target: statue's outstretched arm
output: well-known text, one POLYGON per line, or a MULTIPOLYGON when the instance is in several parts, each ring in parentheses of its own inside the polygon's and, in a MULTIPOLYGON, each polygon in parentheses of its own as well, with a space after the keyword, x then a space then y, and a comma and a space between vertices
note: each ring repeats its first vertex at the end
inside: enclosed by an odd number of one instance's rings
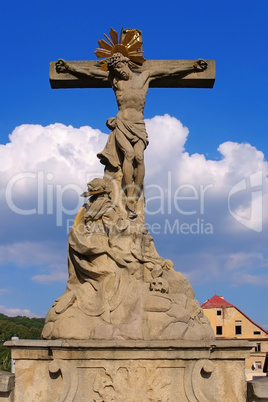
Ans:
POLYGON ((161 78, 167 76, 183 76, 189 74, 193 72, 200 72, 206 70, 208 65, 206 61, 202 59, 197 59, 193 64, 189 64, 189 66, 185 67, 186 66, 173 69, 167 69, 169 70, 163 69, 158 69, 160 70, 155 69, 151 71, 150 70, 150 75, 149 79, 152 80, 156 78, 161 78))
POLYGON ((55 64, 55 66, 57 73, 68 73, 73 75, 79 78, 91 78, 104 79, 108 79, 108 72, 106 71, 102 71, 102 70, 98 68, 84 69, 77 69, 73 66, 69 65, 66 61, 62 59, 58 59, 58 60, 55 64))

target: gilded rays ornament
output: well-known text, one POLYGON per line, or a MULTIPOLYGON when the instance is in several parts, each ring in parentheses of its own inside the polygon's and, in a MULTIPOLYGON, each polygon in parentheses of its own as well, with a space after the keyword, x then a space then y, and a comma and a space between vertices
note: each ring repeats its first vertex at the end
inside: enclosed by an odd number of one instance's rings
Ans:
POLYGON ((107 41, 103 39, 99 40, 98 43, 100 47, 96 49, 95 53, 98 58, 104 58, 100 62, 102 70, 107 70, 107 61, 116 53, 120 53, 124 56, 129 58, 130 62, 135 66, 141 66, 145 60, 143 56, 141 34, 140 30, 133 29, 129 29, 123 30, 123 27, 120 32, 120 36, 118 39, 118 34, 112 27, 110 31, 110 39, 105 33, 104 36, 106 37, 107 41))

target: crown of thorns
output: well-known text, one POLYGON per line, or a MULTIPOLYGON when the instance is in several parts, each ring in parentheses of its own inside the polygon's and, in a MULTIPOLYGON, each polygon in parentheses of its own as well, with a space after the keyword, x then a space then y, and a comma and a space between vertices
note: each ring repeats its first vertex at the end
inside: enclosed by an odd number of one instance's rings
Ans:
POLYGON ((120 53, 115 53, 114 55, 110 57, 107 61, 107 65, 108 69, 109 70, 115 67, 120 62, 130 63, 130 59, 129 58, 124 56, 120 53))

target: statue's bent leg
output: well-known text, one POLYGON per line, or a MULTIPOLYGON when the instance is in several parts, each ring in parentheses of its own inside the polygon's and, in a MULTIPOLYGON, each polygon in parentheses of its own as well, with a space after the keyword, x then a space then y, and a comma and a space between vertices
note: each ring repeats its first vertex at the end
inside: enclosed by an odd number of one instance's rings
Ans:
POLYGON ((123 171, 124 189, 126 193, 127 197, 131 196, 131 188, 133 181, 133 173, 134 167, 133 169, 134 156, 135 156, 133 147, 128 139, 118 130, 117 134, 116 135, 116 140, 117 144, 122 152, 124 156, 122 170, 123 171))
POLYGON ((143 184, 145 174, 144 155, 144 150, 145 146, 143 141, 139 140, 134 146, 134 150, 136 163, 137 164, 135 177, 134 181, 135 187, 135 194, 136 198, 139 198, 143 184))

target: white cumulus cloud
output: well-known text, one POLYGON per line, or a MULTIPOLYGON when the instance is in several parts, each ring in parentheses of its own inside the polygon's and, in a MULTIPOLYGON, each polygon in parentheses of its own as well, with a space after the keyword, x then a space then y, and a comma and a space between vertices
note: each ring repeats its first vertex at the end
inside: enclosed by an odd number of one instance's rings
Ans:
MULTIPOLYGON (((149 145, 145 152, 146 168, 145 192, 149 206, 155 194, 151 192, 153 184, 159 196, 158 203, 170 203, 169 208, 157 206, 158 214, 146 217, 152 222, 161 222, 167 217, 172 225, 178 217, 182 223, 201 221, 210 223, 213 227, 213 233, 208 239, 198 234, 180 235, 178 251, 176 236, 168 236, 160 231, 162 235, 161 244, 173 252, 171 257, 185 262, 187 274, 194 277, 197 260, 199 265, 202 257, 203 277, 210 281, 212 277, 222 274, 221 269, 228 270, 231 264, 236 268, 241 268, 239 256, 246 248, 248 253, 260 253, 266 261, 263 251, 267 229, 267 212, 263 207, 262 224, 262 231, 259 236, 247 224, 252 218, 252 194, 256 190, 264 202, 268 201, 267 180, 268 166, 263 153, 249 144, 230 142, 220 144, 218 150, 221 156, 220 160, 209 160, 204 155, 196 153, 191 155, 187 152, 186 142, 189 132, 180 121, 168 115, 154 117, 145 121, 149 137, 149 145), (251 176, 261 171, 262 186, 252 187, 251 176), (229 197, 231 189, 244 179, 245 188, 229 197), (244 219, 245 226, 239 221, 238 216, 244 219)), ((53 281, 64 281, 66 277, 64 270, 66 254, 63 246, 58 253, 51 239, 52 235, 61 242, 62 231, 57 235, 56 219, 58 227, 64 224, 63 215, 72 218, 83 201, 79 196, 86 188, 86 183, 89 179, 103 174, 103 167, 96 156, 103 148, 107 140, 107 135, 88 126, 77 128, 57 123, 44 127, 37 125, 23 125, 16 128, 10 136, 10 143, 0 146, 0 196, 3 207, 0 215, 3 244, 0 248, 0 264, 14 263, 20 266, 47 266, 46 270, 37 272, 33 280, 40 283, 49 283, 53 281), (12 202, 21 211, 29 211, 23 218, 11 207, 12 202), (30 231, 32 238, 28 238, 30 231), (55 263, 59 268, 55 270, 55 263)))
POLYGON ((66 258, 58 252, 60 245, 46 241, 42 242, 38 242, 22 241, 24 242, 13 243, 2 245, 0 247, 0 265, 5 265, 9 263, 15 264, 20 267, 25 268, 32 266, 38 266, 49 265, 53 263, 57 263, 60 264, 66 258))
POLYGON ((48 284, 54 282, 61 282, 66 283, 68 278, 67 269, 67 263, 57 264, 52 263, 51 265, 50 263, 46 270, 46 273, 42 274, 34 275, 32 278, 32 280, 39 283, 48 284))
POLYGON ((0 305, 0 313, 13 317, 18 316, 26 316, 31 318, 34 317, 38 317, 38 315, 34 314, 31 310, 27 309, 15 308, 8 308, 2 305, 0 305))

